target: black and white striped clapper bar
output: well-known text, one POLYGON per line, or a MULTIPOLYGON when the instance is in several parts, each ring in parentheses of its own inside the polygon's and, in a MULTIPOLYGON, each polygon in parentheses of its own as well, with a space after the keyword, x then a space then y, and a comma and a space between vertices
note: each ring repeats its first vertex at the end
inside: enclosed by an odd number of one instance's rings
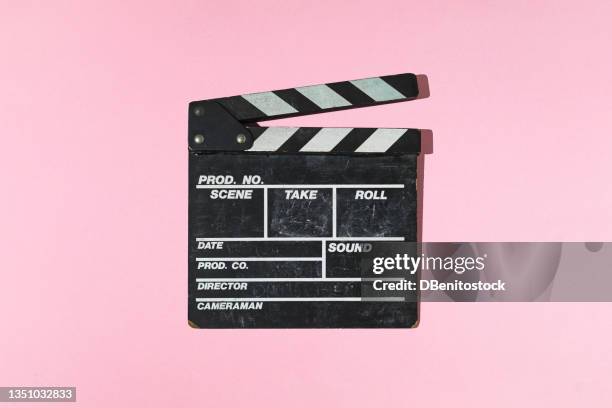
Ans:
POLYGON ((417 129, 380 128, 275 127, 257 126, 259 121, 412 100, 420 96, 415 74, 400 74, 210 99, 190 103, 188 120, 189 170, 189 281, 188 313, 190 326, 198 328, 413 328, 418 320, 418 303, 401 296, 378 296, 365 293, 363 284, 369 271, 364 271, 364 252, 381 241, 417 241, 417 161, 421 145, 421 132, 417 129))

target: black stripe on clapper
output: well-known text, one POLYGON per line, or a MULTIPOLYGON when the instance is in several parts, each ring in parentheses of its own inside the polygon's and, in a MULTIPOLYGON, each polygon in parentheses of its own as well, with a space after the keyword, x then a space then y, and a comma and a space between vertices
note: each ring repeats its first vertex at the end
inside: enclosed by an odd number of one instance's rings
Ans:
POLYGON ((334 147, 332 151, 337 153, 342 152, 353 152, 375 132, 377 128, 355 128, 350 131, 348 135, 343 139, 334 147))
POLYGON ((389 153, 420 153, 421 149, 421 133, 419 129, 409 129, 386 151, 389 153))
POLYGON ((307 113, 316 113, 321 111, 322 109, 315 104, 310 100, 303 95, 294 88, 287 89, 274 91, 274 93, 298 111, 298 112, 306 114, 307 113))
POLYGON ((246 129, 249 131, 253 138, 253 140, 255 140, 268 128, 266 127, 257 127, 253 126, 253 127, 250 126, 246 129))
POLYGON ((379 77, 402 94, 408 99, 412 98, 416 98, 418 95, 418 84, 416 76, 413 74, 398 74, 394 75, 379 77))
POLYGON ((297 152, 311 139, 322 129, 319 127, 300 127, 286 142, 277 149, 278 152, 290 153, 291 152, 297 152))
POLYGON ((339 94, 353 105, 356 107, 369 105, 374 104, 374 100, 366 94, 349 82, 345 81, 344 82, 340 82, 325 84, 330 88, 339 94))
POLYGON ((216 101, 221 104, 224 108, 234 115, 238 120, 253 120, 253 118, 265 118, 267 115, 262 112, 250 103, 245 99, 240 96, 232 96, 234 97, 229 97, 217 99, 216 101))

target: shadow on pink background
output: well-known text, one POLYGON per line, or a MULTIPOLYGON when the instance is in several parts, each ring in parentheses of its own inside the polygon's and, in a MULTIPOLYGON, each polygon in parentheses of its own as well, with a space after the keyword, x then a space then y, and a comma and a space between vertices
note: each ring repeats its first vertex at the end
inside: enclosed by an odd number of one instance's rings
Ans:
POLYGON ((423 304, 421 325, 417 330, 199 331, 187 327, 187 139, 187 103, 192 100, 402 72, 427 74, 432 97, 407 103, 274 122, 294 125, 419 127, 433 130, 434 152, 425 161, 424 240, 612 241, 612 185, 610 181, 612 66, 610 51, 612 3, 606 1, 420 2, 398 1, 283 1, 66 2, 3 1, 0 5, 0 271, 0 385, 75 385, 79 402, 68 406, 101 407, 419 406, 423 407, 612 406, 610 386, 612 327, 610 304, 423 304))

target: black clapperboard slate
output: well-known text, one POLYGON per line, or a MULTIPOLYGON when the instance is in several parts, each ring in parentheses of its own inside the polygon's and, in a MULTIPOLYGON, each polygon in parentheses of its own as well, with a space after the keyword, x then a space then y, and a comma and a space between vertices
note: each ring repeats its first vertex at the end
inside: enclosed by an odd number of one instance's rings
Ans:
POLYGON ((362 273, 349 250, 359 244, 383 241, 415 242, 417 238, 417 160, 421 145, 421 134, 419 129, 280 127, 259 127, 258 121, 411 100, 418 97, 417 77, 413 74, 399 74, 192 102, 189 106, 189 261, 188 316, 190 326, 197 328, 410 328, 418 323, 418 303, 400 298, 378 299, 362 297, 362 273))

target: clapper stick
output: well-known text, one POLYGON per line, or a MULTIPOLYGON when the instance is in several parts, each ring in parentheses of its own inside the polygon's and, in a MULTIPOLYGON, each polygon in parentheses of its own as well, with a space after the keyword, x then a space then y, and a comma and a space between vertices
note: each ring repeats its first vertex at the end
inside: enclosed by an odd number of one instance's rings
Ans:
POLYGON ((308 86, 265 92, 254 93, 217 99, 218 102, 239 120, 246 123, 285 117, 305 115, 336 110, 371 106, 379 104, 404 101, 415 99, 418 95, 418 86, 416 76, 411 74, 394 75, 308 86))
POLYGON ((259 128, 247 127, 253 136, 255 143, 246 151, 253 152, 259 152, 272 151, 286 153, 296 152, 305 153, 327 152, 332 153, 378 153, 393 152, 420 153, 420 131, 416 129, 376 128, 348 128, 276 127, 259 128))
POLYGON ((189 157, 189 325, 200 328, 410 328, 418 323, 418 308, 415 298, 396 293, 380 293, 372 290, 369 272, 359 255, 373 244, 390 244, 417 241, 417 158, 421 151, 421 130, 405 128, 261 127, 259 121, 412 100, 420 96, 415 74, 400 74, 204 100, 190 103, 188 131, 189 157))
POLYGON ((258 121, 305 115, 412 100, 418 97, 418 86, 415 74, 401 74, 370 78, 241 95, 194 102, 190 103, 189 136, 189 145, 192 150, 202 151, 211 150, 222 150, 328 152, 334 153, 352 151, 359 153, 417 151, 420 147, 420 132, 416 129, 302 128, 262 128, 252 126, 258 121))

